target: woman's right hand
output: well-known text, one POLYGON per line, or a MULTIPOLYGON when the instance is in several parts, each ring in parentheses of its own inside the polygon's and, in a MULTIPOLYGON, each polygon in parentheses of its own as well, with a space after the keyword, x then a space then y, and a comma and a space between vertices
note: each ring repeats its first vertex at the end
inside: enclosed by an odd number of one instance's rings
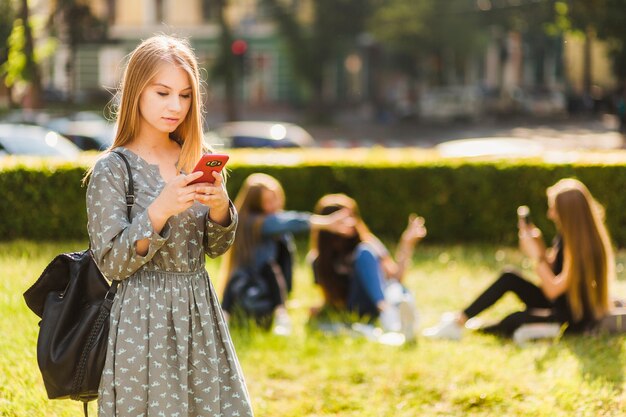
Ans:
POLYGON ((311 225, 317 227, 320 229, 346 237, 353 236, 355 233, 356 219, 351 214, 350 209, 344 208, 326 215, 311 215, 311 225))
POLYGON ((534 224, 528 224, 521 219, 518 223, 519 233, 519 246, 523 254, 536 261, 546 257, 546 249, 541 230, 537 228, 534 224))
POLYGON ((155 215, 166 219, 188 209, 193 205, 196 195, 196 191, 197 185, 189 185, 189 183, 202 176, 202 172, 194 172, 188 175, 182 174, 178 175, 168 182, 164 187, 159 195, 151 205, 155 215))

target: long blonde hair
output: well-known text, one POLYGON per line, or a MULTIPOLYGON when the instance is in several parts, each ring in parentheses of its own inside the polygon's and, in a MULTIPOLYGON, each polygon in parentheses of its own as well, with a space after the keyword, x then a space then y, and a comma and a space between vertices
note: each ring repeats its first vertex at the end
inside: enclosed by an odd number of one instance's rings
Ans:
POLYGON ((115 138, 109 150, 130 143, 138 133, 140 122, 139 99, 144 90, 155 76, 163 63, 171 63, 182 69, 187 73, 192 89, 191 105, 183 122, 169 135, 182 146, 177 168, 191 173, 195 163, 199 160, 203 150, 203 133, 202 124, 203 104, 201 88, 201 80, 197 60, 187 40, 161 34, 148 38, 141 43, 129 54, 128 59, 118 91, 113 101, 113 112, 116 116, 117 122, 117 128, 115 138))
POLYGON ((235 206, 238 212, 239 220, 235 240, 232 246, 224 256, 220 273, 220 279, 217 287, 219 292, 223 291, 233 271, 239 267, 253 262, 254 251, 261 238, 261 227, 266 216, 262 206, 262 195, 265 190, 273 192, 280 201, 279 206, 284 208, 285 196, 283 188, 278 180, 269 175, 261 173, 253 173, 245 179, 234 201, 235 206))
POLYGON ((604 223, 604 212, 602 206, 596 202, 585 185, 577 180, 569 178, 559 181, 547 190, 548 199, 556 211, 558 218, 558 225, 564 241, 564 260, 563 271, 568 281, 567 296, 573 318, 576 322, 583 319, 585 303, 589 309, 594 319, 600 319, 609 311, 609 285, 614 273, 614 256, 608 232, 604 223))

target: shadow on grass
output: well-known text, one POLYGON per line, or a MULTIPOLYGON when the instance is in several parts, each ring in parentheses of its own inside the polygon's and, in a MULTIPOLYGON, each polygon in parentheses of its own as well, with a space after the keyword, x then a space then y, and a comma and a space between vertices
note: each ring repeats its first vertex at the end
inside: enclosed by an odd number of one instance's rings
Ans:
POLYGON ((589 336, 567 336, 552 344, 541 357, 536 359, 536 365, 539 370, 545 369, 546 364, 557 358, 566 348, 578 359, 581 376, 587 380, 610 384, 613 389, 619 392, 623 391, 624 377, 624 370, 626 363, 626 352, 624 352, 624 341, 623 336, 600 335, 595 337, 589 336))
POLYGON ((574 337, 566 339, 566 347, 578 358, 580 366, 580 371, 583 377, 588 379, 608 382, 617 390, 623 390, 624 376, 623 371, 626 360, 623 349, 623 336, 611 336, 606 335, 594 337, 574 337))

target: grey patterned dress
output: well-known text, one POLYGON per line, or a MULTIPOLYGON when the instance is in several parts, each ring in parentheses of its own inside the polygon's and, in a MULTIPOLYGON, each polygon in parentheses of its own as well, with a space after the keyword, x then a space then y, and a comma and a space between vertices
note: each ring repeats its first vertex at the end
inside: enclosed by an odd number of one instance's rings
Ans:
POLYGON ((208 207, 196 202, 189 210, 170 218, 160 234, 154 232, 146 209, 158 195, 165 184, 156 165, 151 165, 126 148, 118 148, 130 160, 135 186, 135 203, 132 209, 132 221, 128 221, 125 197, 127 180, 127 168, 117 154, 107 154, 96 163, 87 189, 87 207, 89 236, 96 261, 107 278, 122 279, 112 309, 108 351, 100 386, 98 406, 100 416, 148 417, 253 416, 243 377, 219 303, 205 268, 205 253, 214 258, 225 252, 233 242, 237 219, 236 211, 231 207, 231 225, 223 227, 208 220, 208 207), (149 238, 149 252, 144 256, 136 254, 134 241, 149 238))

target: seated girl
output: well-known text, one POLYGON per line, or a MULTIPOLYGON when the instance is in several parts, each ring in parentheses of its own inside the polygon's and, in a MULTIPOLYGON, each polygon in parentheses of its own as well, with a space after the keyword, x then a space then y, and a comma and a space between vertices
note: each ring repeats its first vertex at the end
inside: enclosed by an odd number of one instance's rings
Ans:
POLYGON ((290 320, 285 303, 292 288, 293 264, 295 249, 293 234, 306 232, 310 230, 332 230, 338 233, 349 233, 353 226, 346 210, 329 215, 320 215, 297 211, 284 211, 285 195, 282 187, 276 179, 266 174, 256 173, 246 178, 234 202, 239 214, 239 222, 234 243, 226 256, 222 275, 226 280, 222 303, 222 307, 227 315, 238 314, 238 318, 255 320, 260 326, 268 328, 274 323, 274 331, 279 334, 288 334, 290 330, 290 320))
POLYGON ((415 245, 427 235, 423 218, 412 215, 397 247, 395 261, 380 241, 372 234, 360 216, 357 202, 343 194, 332 194, 324 196, 317 204, 314 212, 320 215, 331 215, 342 210, 348 210, 354 221, 351 233, 342 235, 329 231, 312 231, 309 259, 312 263, 315 281, 321 287, 324 298, 324 305, 322 309, 326 311, 347 312, 370 321, 380 318, 383 330, 403 333, 407 341, 414 338, 417 322, 415 307, 411 296, 406 289, 400 284, 412 256, 415 245))
POLYGON ((541 232, 533 223, 527 223, 522 219, 518 220, 520 250, 534 262, 535 271, 540 281, 539 285, 530 282, 514 271, 506 271, 467 307, 461 312, 445 314, 438 325, 424 330, 424 335, 433 338, 461 339, 463 327, 469 319, 476 316, 493 305, 509 292, 515 294, 525 305, 525 309, 511 314, 495 324, 479 327, 483 331, 511 337, 520 326, 533 323, 554 323, 567 324, 567 331, 581 332, 592 328, 609 310, 608 286, 614 272, 613 252, 607 230, 604 224, 602 207, 594 200, 586 186, 576 179, 563 179, 547 189, 548 212, 547 217, 555 223, 558 233, 551 248, 546 249, 541 232))

